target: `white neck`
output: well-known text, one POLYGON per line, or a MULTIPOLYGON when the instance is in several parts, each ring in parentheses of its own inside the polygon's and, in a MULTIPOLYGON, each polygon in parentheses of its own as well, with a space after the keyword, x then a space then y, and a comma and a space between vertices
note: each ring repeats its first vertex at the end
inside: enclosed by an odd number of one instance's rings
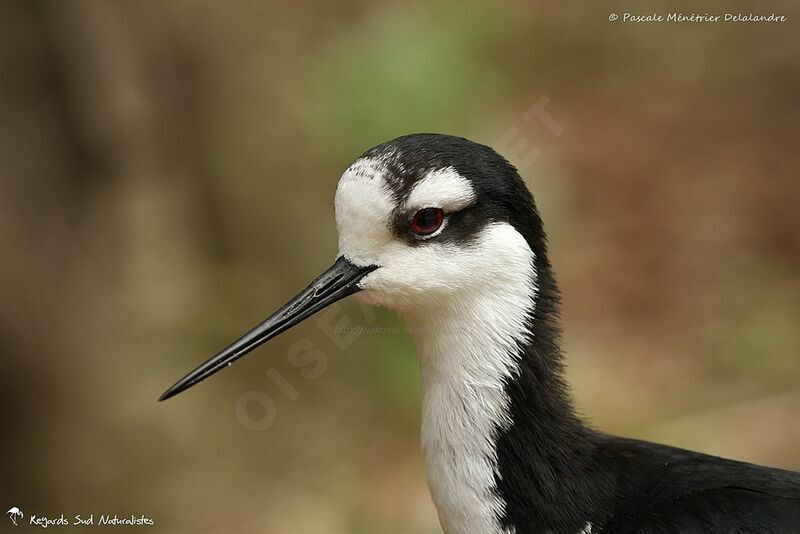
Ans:
POLYGON ((496 452, 497 433, 509 424, 509 400, 503 385, 518 369, 517 357, 519 345, 527 341, 526 325, 533 310, 535 294, 533 256, 525 244, 517 250, 527 257, 506 263, 507 269, 496 277, 494 283, 473 288, 466 294, 460 293, 424 309, 402 313, 412 333, 420 363, 423 401, 422 428, 422 446, 426 457, 429 487, 445 534, 507 534, 498 521, 505 505, 496 492, 495 477, 498 471, 496 452))

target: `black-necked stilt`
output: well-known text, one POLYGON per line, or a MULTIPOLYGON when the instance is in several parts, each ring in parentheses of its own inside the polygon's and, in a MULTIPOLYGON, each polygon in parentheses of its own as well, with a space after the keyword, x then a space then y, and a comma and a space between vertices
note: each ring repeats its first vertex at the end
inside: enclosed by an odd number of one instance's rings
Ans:
POLYGON ((800 473, 742 463, 657 444, 611 436, 590 429, 575 416, 563 378, 558 325, 558 292, 547 256, 544 231, 532 197, 513 166, 488 147, 447 135, 419 134, 398 138, 368 150, 345 171, 338 185, 335 202, 340 254, 334 265, 276 313, 170 388, 161 401, 185 390, 329 304, 355 292, 368 303, 394 308, 411 328, 421 367, 423 396, 422 435, 430 489, 446 534, 535 533, 779 533, 800 532, 800 473))

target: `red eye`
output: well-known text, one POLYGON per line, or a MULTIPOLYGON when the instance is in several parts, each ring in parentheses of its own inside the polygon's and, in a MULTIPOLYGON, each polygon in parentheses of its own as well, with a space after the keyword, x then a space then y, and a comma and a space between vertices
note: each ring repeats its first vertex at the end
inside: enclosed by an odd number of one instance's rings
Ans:
POLYGON ((425 208, 416 212, 411 220, 410 227, 413 233, 422 236, 426 236, 432 234, 440 228, 443 222, 444 216, 443 210, 439 208, 425 208))

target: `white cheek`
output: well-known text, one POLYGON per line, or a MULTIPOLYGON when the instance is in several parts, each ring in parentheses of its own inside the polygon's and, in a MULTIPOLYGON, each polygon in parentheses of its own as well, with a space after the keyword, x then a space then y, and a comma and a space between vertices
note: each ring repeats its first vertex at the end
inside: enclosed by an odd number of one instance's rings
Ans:
POLYGON ((363 279, 359 285, 365 290, 360 296, 365 301, 398 309, 429 304, 435 304, 443 298, 458 292, 475 291, 494 286, 501 287, 508 282, 510 274, 530 269, 531 252, 524 238, 512 227, 505 223, 495 223, 485 227, 475 241, 463 244, 424 243, 413 248, 397 240, 387 243, 377 262, 381 267, 363 279))
POLYGON ((365 301, 393 308, 402 308, 433 297, 433 292, 446 293, 456 289, 447 278, 442 276, 441 269, 437 269, 438 259, 444 256, 452 256, 453 252, 438 244, 424 244, 417 247, 411 247, 404 243, 389 243, 380 256, 378 269, 363 279, 359 285, 366 291, 358 295, 365 301))

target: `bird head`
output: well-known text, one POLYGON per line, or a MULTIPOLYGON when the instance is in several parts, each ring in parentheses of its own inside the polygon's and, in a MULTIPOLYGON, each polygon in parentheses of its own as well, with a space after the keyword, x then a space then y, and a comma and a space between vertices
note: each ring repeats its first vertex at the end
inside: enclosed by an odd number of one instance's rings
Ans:
POLYGON ((544 259, 544 237, 533 199, 514 167, 490 148, 461 138, 438 134, 415 134, 394 139, 368 150, 346 169, 338 184, 335 199, 336 224, 339 235, 339 252, 336 262, 294 298, 259 325, 176 383, 159 400, 164 400, 196 384, 287 329, 334 302, 355 293, 366 302, 395 309, 407 316, 416 313, 435 314, 437 309, 470 297, 513 291, 525 293, 525 299, 532 299, 533 290, 525 289, 536 285, 537 260, 544 259))

